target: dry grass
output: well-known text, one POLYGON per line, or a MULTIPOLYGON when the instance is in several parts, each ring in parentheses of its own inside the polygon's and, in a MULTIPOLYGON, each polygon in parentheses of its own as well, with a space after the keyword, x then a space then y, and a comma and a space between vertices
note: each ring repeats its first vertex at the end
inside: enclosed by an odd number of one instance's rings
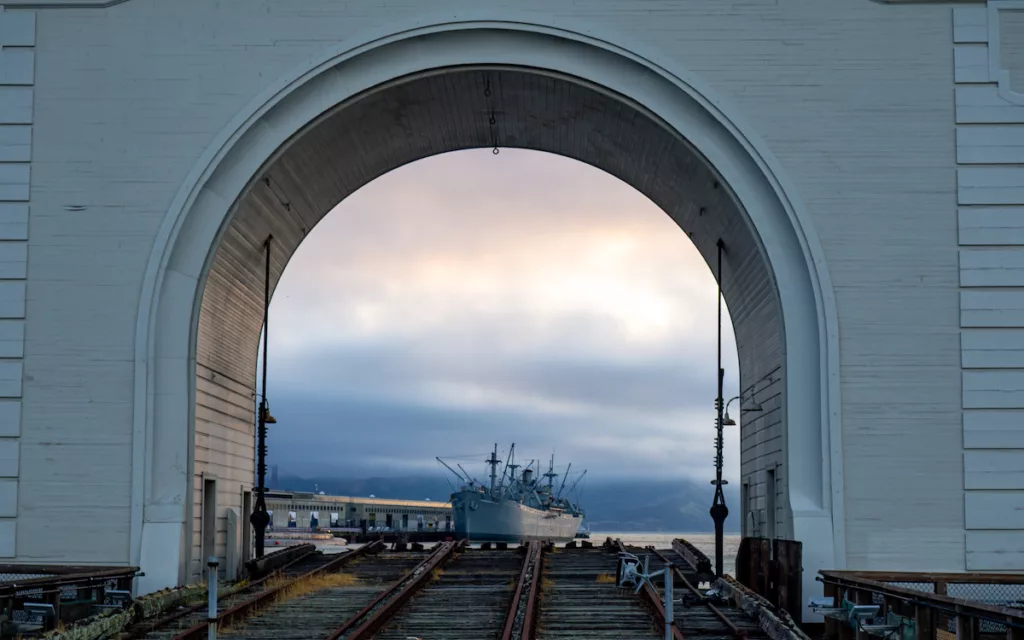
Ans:
POLYGON ((432 573, 431 581, 438 581, 444 573, 443 569, 435 568, 432 573))
POLYGON ((601 573, 596 577, 596 582, 602 584, 616 583, 616 577, 608 573, 601 573))
MULTIPOLYGON (((260 616, 268 610, 278 605, 316 592, 334 588, 354 586, 359 583, 358 579, 355 575, 347 573, 325 573, 299 580, 281 589, 268 601, 261 606, 252 610, 244 619, 237 620, 230 624, 224 624, 218 625, 218 631, 229 632, 244 624, 247 620, 260 616)), ((290 579, 276 576, 266 581, 265 586, 268 591, 278 588, 287 583, 290 579)))
POLYGON ((543 577, 540 585, 542 590, 553 588, 555 583, 547 577, 543 577))

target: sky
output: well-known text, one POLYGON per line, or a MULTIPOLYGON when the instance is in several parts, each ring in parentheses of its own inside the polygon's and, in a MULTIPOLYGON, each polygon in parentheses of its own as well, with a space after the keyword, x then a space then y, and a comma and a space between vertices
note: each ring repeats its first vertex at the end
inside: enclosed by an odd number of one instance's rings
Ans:
MULTIPOLYGON (((396 476, 444 473, 434 456, 459 461, 474 475, 485 476, 484 458, 496 442, 503 453, 514 441, 518 457, 547 459, 554 452, 558 468, 588 469, 588 481, 627 478, 713 478, 714 399, 716 392, 716 285, 713 274, 687 237, 664 212, 627 184, 586 164, 540 152, 485 149, 444 154, 404 166, 373 181, 340 203, 308 236, 289 263, 271 302, 268 395, 277 423, 270 428, 268 461, 284 474, 346 477, 396 476)), ((737 393, 735 340, 726 314, 722 337, 727 399, 737 393)), ((738 478, 738 427, 726 427, 725 478, 738 478)))

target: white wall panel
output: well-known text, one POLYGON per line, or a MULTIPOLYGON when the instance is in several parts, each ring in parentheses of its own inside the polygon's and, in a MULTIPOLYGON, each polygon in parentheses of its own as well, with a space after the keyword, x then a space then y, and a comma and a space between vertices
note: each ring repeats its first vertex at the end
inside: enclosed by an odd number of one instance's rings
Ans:
POLYGON ((17 516, 18 489, 18 480, 5 479, 0 481, 0 518, 8 518, 17 516))
POLYGON ((0 15, 0 47, 31 47, 35 45, 35 12, 23 11, 25 12, 5 12, 0 15))
POLYGON ((20 455, 19 440, 15 438, 2 438, 0 441, 0 477, 11 478, 17 478, 19 474, 19 465, 20 455))
POLYGON ((954 73, 955 81, 959 83, 984 83, 989 82, 988 46, 984 44, 960 44, 954 48, 954 73))
POLYGON ((34 50, 25 48, 0 48, 0 84, 9 85, 32 85, 34 80, 34 50))
POLYGON ((1014 247, 1010 248, 969 248, 960 250, 960 279, 962 287, 1013 287, 1024 286, 1024 247, 1014 247))
POLYGON ((964 410, 964 449, 1024 449, 1024 410, 964 410))
POLYGON ((967 571, 1015 571, 1024 565, 1024 531, 1020 530, 1012 531, 970 531, 966 532, 967 566, 967 571))
POLYGON ((962 327, 1024 327, 1024 291, 1018 289, 998 290, 968 290, 961 291, 961 321, 962 327))
POLYGON ((0 241, 0 279, 24 279, 27 277, 28 243, 24 241, 0 241))
POLYGON ((33 122, 33 113, 34 95, 31 87, 15 86, 0 86, 0 124, 28 124, 33 122))
POLYGON ((1024 368, 1024 328, 1015 328, 1011 329, 963 329, 961 337, 961 345, 962 365, 965 369, 1024 368))
POLYGON ((17 319, 25 317, 25 281, 4 281, 0 280, 0 318, 12 318, 17 319))
POLYGON ((985 125, 963 126, 957 128, 957 159, 960 164, 1024 163, 1024 123, 1013 125, 985 125))
POLYGON ((961 246, 980 245, 1024 245, 1024 206, 1016 207, 961 207, 958 212, 959 226, 959 239, 961 246))
POLYGON ((974 408, 1013 408, 1024 407, 1024 370, 1000 370, 994 371, 972 370, 964 370, 963 375, 963 400, 965 409, 974 408))
POLYGON ((1024 122, 1024 105, 1015 104, 1007 101, 999 95, 998 87, 994 84, 985 85, 958 85, 955 90, 956 122, 960 124, 985 123, 991 124, 1024 122))
POLYGON ((24 351, 25 322, 22 320, 4 320, 0 319, 0 358, 22 358, 24 351))
POLYGON ((0 360, 0 398, 5 398, 9 399, 21 397, 22 389, 22 363, 20 359, 12 360, 0 360))
POLYGON ((1 125, 0 130, 0 161, 7 162, 12 161, 29 162, 31 158, 31 127, 27 125, 1 125))
POLYGON ((1024 450, 973 450, 964 452, 965 489, 973 489, 1024 490, 1024 450))
POLYGON ((0 520, 0 557, 11 558, 16 557, 16 521, 12 520, 0 520))
POLYGON ((1017 529, 1024 530, 1024 491, 969 491, 965 497, 966 529, 997 530, 1012 530, 1017 529))
POLYGON ((16 437, 20 435, 21 413, 21 405, 20 401, 7 399, 0 399, 0 437, 16 437))
POLYGON ((988 43, 988 29, 987 8, 983 6, 975 6, 973 7, 955 7, 953 11, 953 34, 955 43, 988 43))
POLYGON ((958 190, 959 204, 985 204, 994 205, 1017 204, 1024 202, 1024 167, 1012 166, 961 166, 958 170, 959 185, 958 190))

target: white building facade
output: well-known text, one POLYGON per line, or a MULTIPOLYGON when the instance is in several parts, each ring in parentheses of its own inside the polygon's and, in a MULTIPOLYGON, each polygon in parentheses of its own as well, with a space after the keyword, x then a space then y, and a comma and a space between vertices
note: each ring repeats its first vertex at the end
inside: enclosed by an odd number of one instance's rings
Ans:
POLYGON ((321 217, 355 188, 401 164, 449 150, 497 145, 559 153, 597 166, 627 181, 667 211, 717 271, 717 246, 723 244, 722 281, 737 335, 742 389, 766 409, 742 425, 743 504, 729 507, 759 533, 803 541, 806 592, 817 569, 1024 570, 1024 108, 1024 1, 958 3, 791 0, 704 2, 665 0, 438 0, 219 0, 8 0, 0 14, 0 556, 11 562, 141 564, 143 591, 198 579, 204 538, 225 554, 248 538, 225 523, 242 518, 251 503, 256 348, 262 320, 263 259, 269 235, 274 283, 293 251, 321 217), (74 521, 75 536, 51 524, 74 521))

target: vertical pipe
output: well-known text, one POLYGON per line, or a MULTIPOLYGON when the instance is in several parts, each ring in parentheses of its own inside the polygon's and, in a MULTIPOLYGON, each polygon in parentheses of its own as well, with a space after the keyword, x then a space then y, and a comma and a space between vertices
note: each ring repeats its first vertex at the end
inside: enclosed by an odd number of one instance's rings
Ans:
POLYGON ((268 236, 265 242, 264 323, 261 393, 261 400, 259 404, 257 420, 257 493, 254 508, 250 521, 255 531, 255 554, 257 558, 263 557, 265 545, 265 531, 270 518, 267 512, 265 498, 266 459, 266 444, 268 407, 266 395, 267 387, 267 372, 268 362, 267 357, 269 337, 269 291, 271 246, 272 236, 268 236))
POLYGON ((674 623, 673 594, 673 586, 674 576, 672 570, 672 564, 666 561, 665 566, 664 608, 665 606, 665 640, 673 640, 673 635, 672 630, 674 623))
POLYGON ((218 576, 218 560, 216 556, 211 556, 208 561, 208 613, 207 617, 208 627, 208 640, 216 640, 217 622, 217 598, 218 576))
POLYGON ((722 258, 724 243, 720 238, 717 242, 718 255, 717 261, 718 298, 717 303, 717 366, 716 429, 716 454, 715 458, 716 476, 713 482, 715 486, 715 493, 710 513, 715 525, 715 571, 717 577, 722 577, 723 569, 724 522, 728 515, 728 509, 725 504, 722 475, 723 463, 723 421, 724 401, 723 397, 724 373, 722 362, 722 258))

